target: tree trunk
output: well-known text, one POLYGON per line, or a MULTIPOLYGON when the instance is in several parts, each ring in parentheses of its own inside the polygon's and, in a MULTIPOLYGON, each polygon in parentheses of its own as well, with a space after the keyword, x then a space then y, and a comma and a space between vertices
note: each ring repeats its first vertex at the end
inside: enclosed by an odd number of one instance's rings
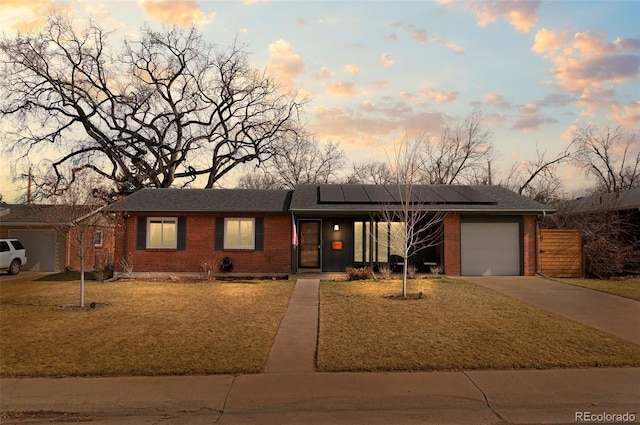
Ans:
POLYGON ((85 281, 85 272, 84 261, 84 257, 83 255, 80 259, 80 283, 81 281, 80 288, 80 307, 84 309, 85 303, 84 291, 85 281))

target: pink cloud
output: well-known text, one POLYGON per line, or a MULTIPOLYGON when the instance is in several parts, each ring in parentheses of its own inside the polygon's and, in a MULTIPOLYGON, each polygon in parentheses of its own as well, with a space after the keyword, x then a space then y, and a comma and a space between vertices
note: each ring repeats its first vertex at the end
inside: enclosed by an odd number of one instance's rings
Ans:
POLYGON ((546 123, 553 123, 558 122, 554 119, 549 117, 545 117, 540 114, 539 107, 533 104, 528 104, 520 107, 520 115, 517 119, 512 128, 518 130, 524 131, 525 132, 533 130, 538 130, 540 126, 546 123))
POLYGON ((215 13, 204 14, 195 0, 138 0, 138 4, 147 15, 157 20, 165 23, 174 24, 183 27, 190 27, 191 25, 200 26, 206 25, 214 19, 215 13))
POLYGON ((383 67, 388 67, 394 64, 396 62, 395 61, 391 59, 389 54, 388 53, 384 53, 380 56, 379 60, 379 64, 383 67))
MULTIPOLYGON (((3 0, 0 4, 0 28, 13 32, 19 31, 23 32, 31 30, 43 24, 46 20, 50 10, 54 8, 59 11, 66 9, 63 4, 54 0, 3 0)), ((71 7, 67 10, 71 11, 71 7)))
POLYGON ((358 91, 355 86, 352 82, 344 81, 334 81, 326 84, 325 87, 326 90, 330 95, 338 97, 354 97, 358 95, 358 91))
POLYGON ((484 1, 480 2, 474 1, 469 1, 465 3, 465 7, 473 11, 479 26, 485 26, 491 23, 495 23, 498 19, 502 19, 514 26, 518 31, 527 32, 537 23, 537 11, 540 4, 540 0, 529 0, 525 1, 513 0, 495 0, 491 1, 484 1))
POLYGON ((349 64, 344 66, 344 70, 351 75, 351 76, 356 77, 359 75, 359 69, 358 65, 354 64, 349 64))
POLYGON ((280 39, 269 45, 269 50, 270 56, 267 65, 267 70, 278 77, 282 86, 286 90, 292 90, 294 87, 294 81, 296 77, 300 75, 304 67, 304 59, 299 55, 295 53, 292 45, 283 39, 280 39))

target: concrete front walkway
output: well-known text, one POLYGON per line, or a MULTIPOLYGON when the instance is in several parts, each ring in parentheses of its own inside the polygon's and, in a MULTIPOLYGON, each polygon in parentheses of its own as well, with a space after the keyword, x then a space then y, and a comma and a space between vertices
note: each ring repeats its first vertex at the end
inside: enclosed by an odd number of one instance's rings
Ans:
POLYGON ((298 279, 291 297, 288 308, 281 323, 269 355, 265 369, 265 373, 310 373, 315 371, 315 359, 317 344, 319 297, 319 279, 298 279))
POLYGON ((614 295, 538 277, 508 276, 466 276, 462 279, 502 293, 584 324, 621 337, 640 345, 640 302, 614 295))

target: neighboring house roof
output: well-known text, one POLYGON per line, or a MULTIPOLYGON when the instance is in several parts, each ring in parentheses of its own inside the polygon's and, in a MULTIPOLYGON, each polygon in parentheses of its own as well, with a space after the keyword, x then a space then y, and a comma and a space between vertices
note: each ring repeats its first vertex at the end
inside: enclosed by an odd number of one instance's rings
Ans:
POLYGON ((45 226, 50 226, 61 223, 63 220, 56 220, 56 217, 68 217, 69 215, 63 206, 46 204, 42 205, 24 204, 6 204, 5 206, 10 212, 2 216, 0 223, 4 225, 45 226))
POLYGON ((263 213, 285 213, 289 211, 289 204, 291 196, 291 191, 287 190, 228 189, 177 189, 171 188, 161 189, 147 188, 134 193, 108 207, 106 211, 137 213, 263 213))
POLYGON ((640 188, 636 188, 618 192, 600 194, 587 197, 581 198, 568 202, 568 206, 572 212, 578 213, 582 213, 604 211, 618 211, 636 209, 640 209, 640 188))
MULTIPOLYGON (((415 185, 413 189, 415 201, 414 205, 420 208, 427 208, 434 211, 441 211, 513 214, 554 212, 553 208, 517 194, 500 186, 431 185, 415 185)), ((401 191, 396 185, 303 185, 295 187, 290 208, 293 212, 336 212, 351 213, 379 211, 390 206, 399 205, 398 195, 401 191)))

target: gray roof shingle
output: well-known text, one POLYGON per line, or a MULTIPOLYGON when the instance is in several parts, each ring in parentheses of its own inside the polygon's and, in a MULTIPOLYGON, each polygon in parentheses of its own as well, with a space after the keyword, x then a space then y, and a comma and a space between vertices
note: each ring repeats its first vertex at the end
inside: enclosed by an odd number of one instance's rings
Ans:
POLYGON ((603 211, 617 211, 635 209, 640 208, 640 187, 619 192, 599 194, 570 201, 567 204, 571 211, 577 213, 583 213, 603 211))
POLYGON ((173 188, 161 189, 147 188, 134 193, 108 207, 108 211, 117 212, 160 212, 183 213, 288 213, 289 201, 292 193, 287 190, 222 189, 177 189, 173 188))

